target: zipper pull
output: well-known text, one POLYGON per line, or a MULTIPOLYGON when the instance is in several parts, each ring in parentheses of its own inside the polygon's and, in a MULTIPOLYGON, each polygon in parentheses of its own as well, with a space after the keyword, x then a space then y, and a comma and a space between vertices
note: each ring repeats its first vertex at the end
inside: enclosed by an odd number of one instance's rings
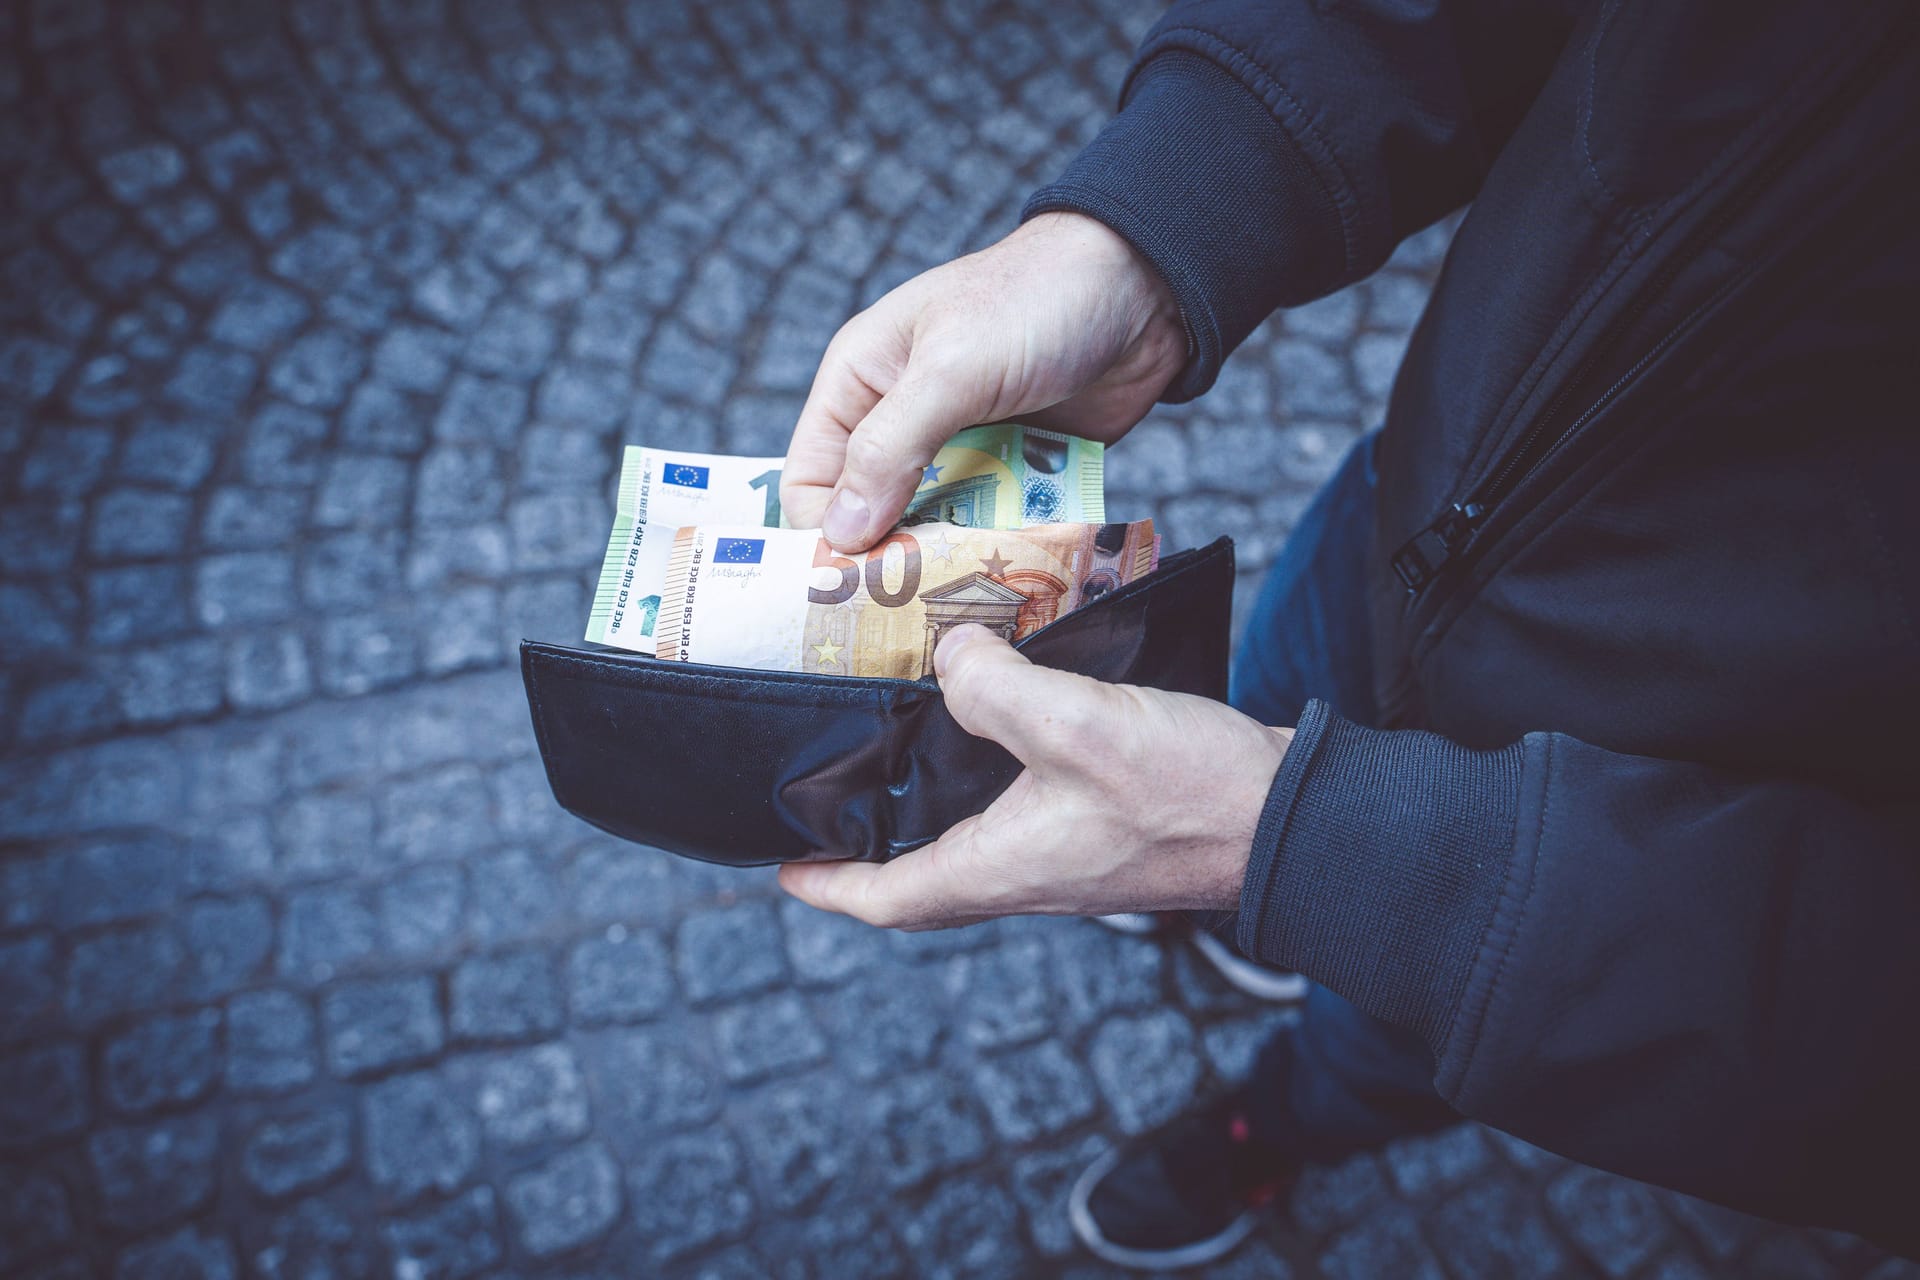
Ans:
POLYGON ((1482 504, 1468 501, 1453 504, 1434 521, 1403 544, 1392 556, 1391 565, 1410 593, 1416 593, 1434 578, 1470 537, 1487 510, 1482 504))

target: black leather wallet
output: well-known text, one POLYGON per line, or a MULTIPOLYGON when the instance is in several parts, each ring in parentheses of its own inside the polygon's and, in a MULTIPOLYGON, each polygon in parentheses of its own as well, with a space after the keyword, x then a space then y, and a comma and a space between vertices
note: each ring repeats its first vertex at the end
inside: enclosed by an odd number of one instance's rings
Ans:
MULTIPOLYGON (((581 648, 526 641, 521 646, 522 670, 539 747, 555 797, 565 809, 614 835, 698 859, 741 866, 831 857, 883 861, 933 841, 955 822, 985 809, 1015 778, 1021 766, 1000 745, 964 732, 948 713, 933 678, 913 681, 738 669, 667 661, 607 648, 581 648)), ((1042 628, 1017 644, 1034 662, 1098 678, 1225 699, 1233 574, 1233 543, 1224 537, 1205 548, 1167 556, 1156 571, 1042 628)))

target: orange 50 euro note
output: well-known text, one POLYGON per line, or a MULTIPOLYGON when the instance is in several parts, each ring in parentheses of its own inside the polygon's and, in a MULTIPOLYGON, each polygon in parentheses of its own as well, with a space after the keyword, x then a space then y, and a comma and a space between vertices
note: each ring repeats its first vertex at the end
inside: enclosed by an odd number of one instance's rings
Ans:
POLYGON ((944 632, 963 623, 979 623, 1013 641, 1155 569, 1159 545, 1150 519, 1126 524, 1052 524, 1000 531, 937 523, 898 529, 866 554, 842 556, 813 530, 783 530, 744 525, 682 527, 675 536, 655 636, 661 659, 775 670, 914 679, 931 672, 933 649, 944 632))

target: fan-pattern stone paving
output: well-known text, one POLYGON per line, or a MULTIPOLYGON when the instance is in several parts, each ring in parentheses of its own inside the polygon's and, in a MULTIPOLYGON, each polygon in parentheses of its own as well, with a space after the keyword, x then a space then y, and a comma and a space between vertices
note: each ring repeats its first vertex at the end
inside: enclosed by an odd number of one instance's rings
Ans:
MULTIPOLYGON (((1063 1189, 1093 1153, 1241 1074, 1272 1016, 1235 997, 1187 954, 1071 921, 1024 921, 919 937, 879 934, 782 901, 767 874, 715 870, 613 842, 558 812, 544 785, 511 655, 520 637, 573 638, 583 622, 624 441, 777 454, 836 323, 891 285, 1009 229, 1022 199, 1096 130, 1151 9, 1131 0, 1015 4, 537 0, 12 0, 0 5, 0 238, 0 1273, 26 1276, 239 1277, 1098 1275, 1064 1228, 1063 1189)), ((1915 1276, 1843 1237, 1778 1230, 1586 1170, 1471 1126, 1311 1174, 1284 1216, 1216 1276, 1915 1276)), ((1235 534, 1251 584, 1316 484, 1380 407, 1446 237, 1418 236, 1376 280, 1266 325, 1201 405, 1156 413, 1111 460, 1113 509, 1161 519, 1172 546, 1235 534)))

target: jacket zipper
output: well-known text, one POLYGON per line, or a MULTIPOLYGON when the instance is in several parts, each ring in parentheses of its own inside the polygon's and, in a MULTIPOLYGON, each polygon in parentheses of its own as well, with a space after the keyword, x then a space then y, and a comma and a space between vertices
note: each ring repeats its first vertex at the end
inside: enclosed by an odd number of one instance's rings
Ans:
POLYGON ((1794 125, 1778 148, 1741 180, 1704 221, 1690 231, 1592 346, 1531 427, 1501 459, 1486 480, 1402 544, 1392 555, 1390 564, 1410 595, 1417 595, 1469 546, 1494 509, 1611 403, 1648 367, 1685 335, 1706 312, 1718 303, 1743 273, 1738 273, 1659 337, 1635 363, 1577 412, 1563 412, 1627 335, 1683 267, 1726 229, 1793 160, 1871 85, 1904 41, 1883 39, 1866 61, 1843 78, 1843 88, 1794 125))

